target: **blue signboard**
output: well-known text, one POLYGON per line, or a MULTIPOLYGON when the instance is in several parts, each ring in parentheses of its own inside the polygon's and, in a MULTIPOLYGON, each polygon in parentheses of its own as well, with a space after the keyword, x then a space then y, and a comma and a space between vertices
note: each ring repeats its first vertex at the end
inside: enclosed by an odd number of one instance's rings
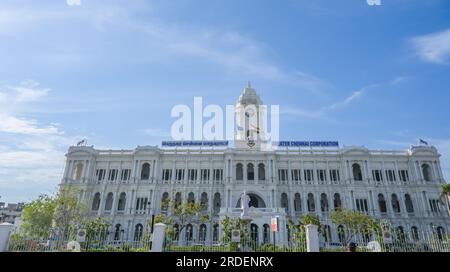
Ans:
POLYGON ((190 146, 210 146, 208 147, 217 146, 228 146, 228 141, 163 141, 162 144, 162 146, 172 147, 185 146, 183 147, 190 146))
POLYGON ((278 146, 283 147, 339 147, 339 143, 336 141, 280 141, 278 144, 278 146))

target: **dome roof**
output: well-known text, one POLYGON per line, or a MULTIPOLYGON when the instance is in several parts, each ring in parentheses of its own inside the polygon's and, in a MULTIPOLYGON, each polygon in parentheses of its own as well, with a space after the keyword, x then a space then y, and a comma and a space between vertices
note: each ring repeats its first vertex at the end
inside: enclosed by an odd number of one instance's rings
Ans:
POLYGON ((258 96, 256 92, 251 86, 250 82, 249 82, 243 93, 239 96, 237 104, 247 105, 251 104, 256 105, 262 105, 263 103, 259 96, 258 96))

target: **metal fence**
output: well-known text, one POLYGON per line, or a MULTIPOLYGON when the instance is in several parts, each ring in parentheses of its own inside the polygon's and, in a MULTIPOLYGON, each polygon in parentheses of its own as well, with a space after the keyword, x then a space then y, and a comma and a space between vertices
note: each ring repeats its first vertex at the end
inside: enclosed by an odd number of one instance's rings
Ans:
POLYGON ((306 241, 306 237, 301 237, 293 241, 286 243, 260 243, 257 239, 253 239, 250 237, 241 237, 239 242, 234 241, 230 238, 226 238, 224 237, 218 241, 210 243, 205 242, 187 241, 186 242, 173 240, 168 237, 166 237, 164 244, 164 251, 167 252, 307 252, 306 241))
MULTIPOLYGON (((15 252, 65 252, 70 251, 93 252, 147 252, 151 250, 151 234, 146 232, 140 233, 129 239, 124 239, 123 233, 104 231, 93 233, 88 232, 83 241, 75 243, 78 239, 77 230, 65 231, 52 230, 51 232, 31 237, 16 232, 11 235, 8 246, 8 251, 15 252)), ((339 252, 348 251, 348 242, 355 243, 355 252, 450 252, 450 237, 429 231, 419 231, 407 233, 392 231, 388 240, 385 236, 385 232, 377 231, 356 233, 350 237, 348 233, 340 233, 336 243, 324 235, 319 234, 320 252, 339 252)), ((168 252, 307 252, 306 235, 291 236, 288 242, 267 243, 268 240, 260 241, 255 236, 243 235, 238 242, 230 237, 222 237, 217 241, 211 242, 191 240, 185 241, 173 240, 171 235, 166 235, 164 239, 163 251, 168 252)))
POLYGON ((321 235, 320 240, 320 252, 330 252, 349 251, 348 243, 353 243, 355 247, 355 252, 450 252, 450 240, 448 236, 441 235, 435 232, 419 231, 413 233, 395 232, 397 231, 389 232, 390 237, 384 239, 384 234, 381 230, 369 232, 357 233, 349 240, 345 239, 345 234, 339 234, 339 242, 329 242, 325 237, 321 235))
POLYGON ((8 245, 8 251, 13 252, 70 252, 74 251, 87 252, 143 252, 150 251, 151 247, 150 233, 143 233, 137 237, 137 239, 128 240, 108 231, 103 231, 95 233, 88 233, 83 241, 78 242, 77 230, 72 231, 53 231, 41 235, 27 236, 20 233, 13 233, 10 237, 8 245))

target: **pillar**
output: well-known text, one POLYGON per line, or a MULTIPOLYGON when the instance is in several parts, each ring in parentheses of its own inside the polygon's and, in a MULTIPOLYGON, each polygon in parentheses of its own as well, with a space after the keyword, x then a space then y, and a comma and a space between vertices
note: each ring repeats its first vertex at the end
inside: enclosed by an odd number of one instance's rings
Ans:
POLYGON ((165 231, 166 225, 162 223, 158 223, 154 225, 154 231, 152 237, 152 247, 151 252, 162 252, 163 250, 164 241, 165 235, 165 231))
POLYGON ((311 224, 310 224, 306 226, 306 238, 307 248, 307 252, 319 252, 320 250, 319 243, 318 226, 311 224))

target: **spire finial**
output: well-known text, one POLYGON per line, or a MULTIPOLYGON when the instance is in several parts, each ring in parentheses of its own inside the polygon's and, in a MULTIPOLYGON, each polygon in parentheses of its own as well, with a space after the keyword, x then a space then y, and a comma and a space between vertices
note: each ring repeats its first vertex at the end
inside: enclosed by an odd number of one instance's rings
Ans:
POLYGON ((247 86, 247 88, 251 88, 251 83, 252 82, 248 81, 247 86))

